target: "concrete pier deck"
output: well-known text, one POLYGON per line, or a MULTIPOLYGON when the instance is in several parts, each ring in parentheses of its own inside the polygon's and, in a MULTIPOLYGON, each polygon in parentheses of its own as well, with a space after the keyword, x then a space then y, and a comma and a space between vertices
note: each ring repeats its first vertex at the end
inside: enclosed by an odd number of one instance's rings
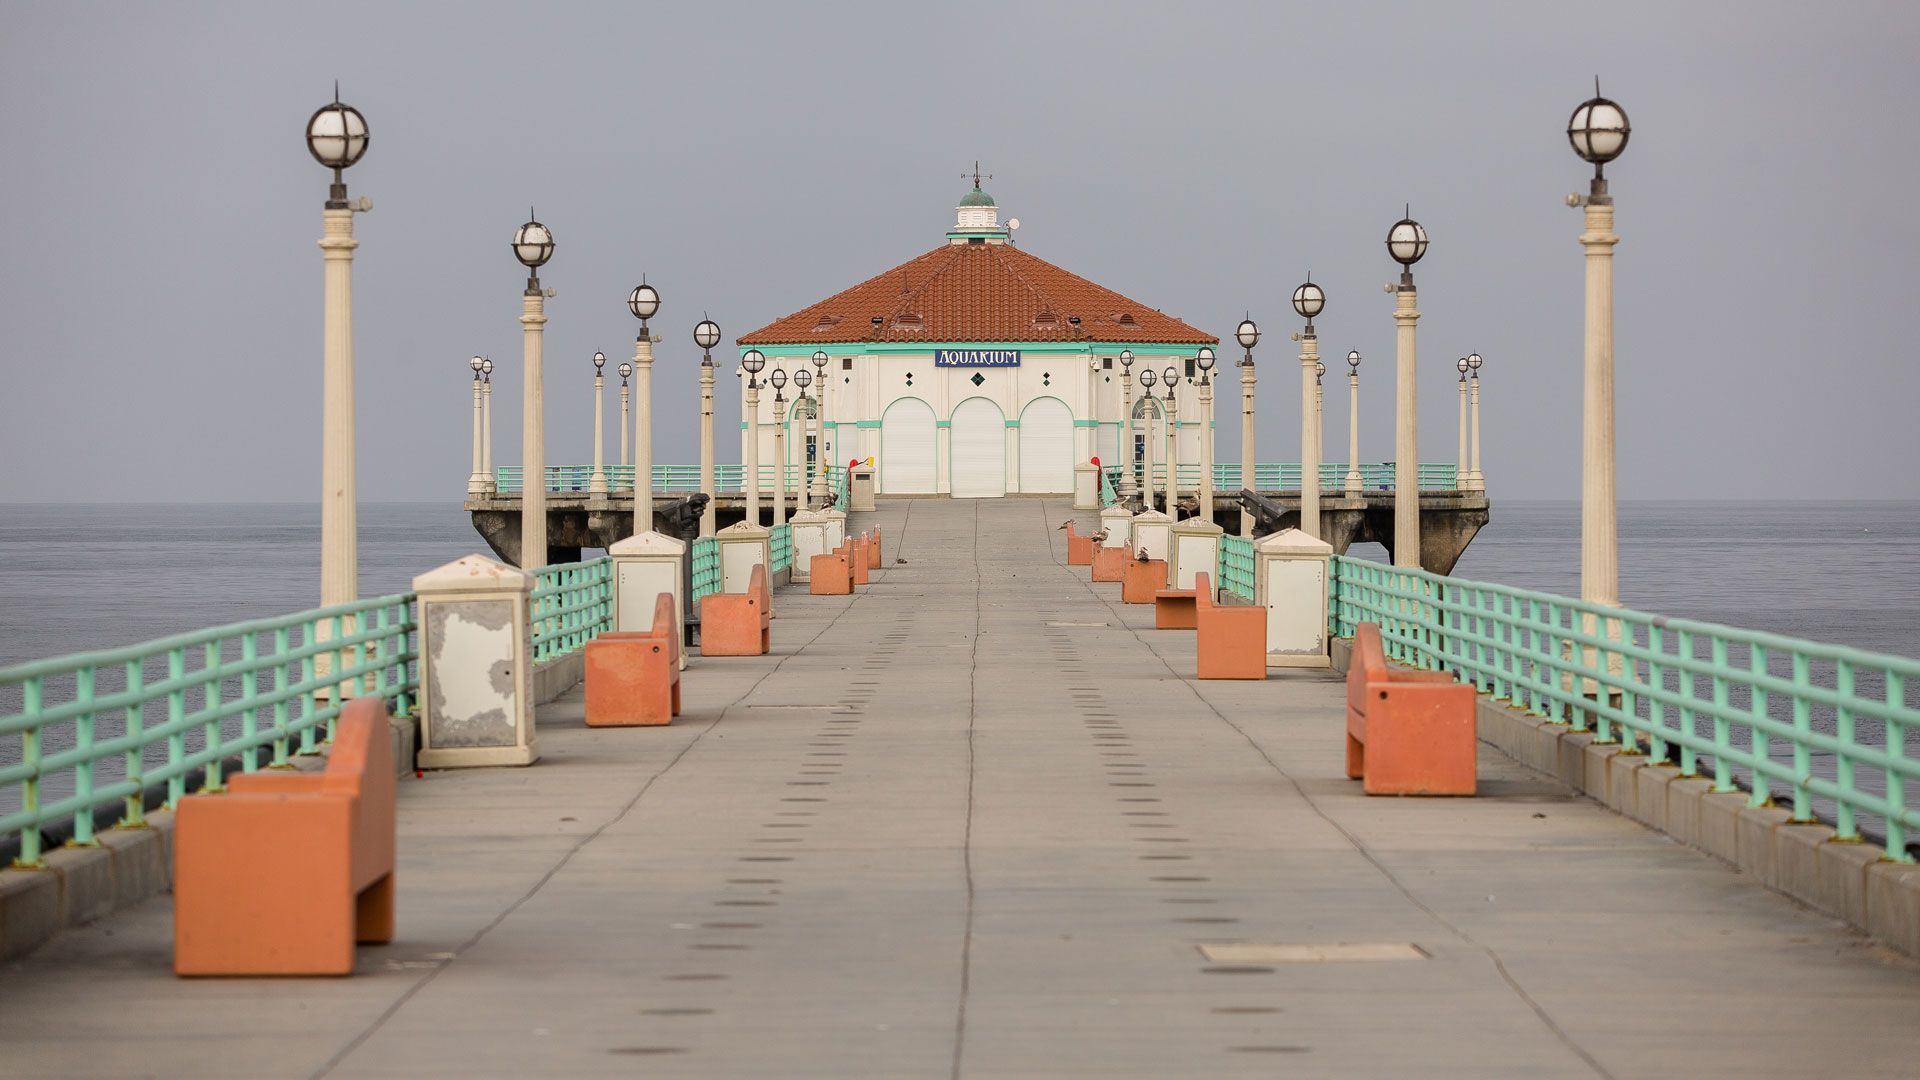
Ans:
POLYGON ((1920 1075, 1920 967, 1482 745, 1479 799, 1366 799, 1342 773, 1342 685, 1332 673, 1276 673, 1263 683, 1194 682, 1192 633, 1151 630, 1152 614, 1065 564, 1062 501, 887 501, 852 527, 884 526, 886 567, 852 598, 780 593, 770 657, 692 660, 685 674, 685 715, 667 729, 586 730, 577 693, 540 713, 542 761, 532 768, 436 773, 401 785, 398 941, 362 951, 351 979, 179 980, 170 973, 170 907, 164 897, 81 929, 0 970, 0 1075, 26 1077, 1217 1077, 1835 1077, 1920 1075), (1203 945, 1415 945, 1411 959, 1313 962, 1208 959, 1203 945))

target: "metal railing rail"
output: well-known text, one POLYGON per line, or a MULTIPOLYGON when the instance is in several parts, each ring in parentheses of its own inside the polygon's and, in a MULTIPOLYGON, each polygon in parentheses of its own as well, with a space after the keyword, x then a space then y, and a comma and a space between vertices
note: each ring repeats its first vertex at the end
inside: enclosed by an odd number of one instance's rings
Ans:
MULTIPOLYGON (((1258 463, 1255 467, 1255 491, 1300 490, 1301 468, 1299 463, 1258 463)), ((1458 471, 1455 463, 1421 463, 1417 469, 1422 491, 1457 490, 1458 471)), ((1362 463, 1359 467, 1362 490, 1371 492, 1390 491, 1395 489, 1394 463, 1362 463)), ((1213 470, 1215 493, 1224 495, 1236 493, 1243 487, 1239 463, 1215 463, 1213 470)), ((1322 491, 1337 493, 1344 490, 1347 464, 1323 463, 1320 470, 1322 491)), ((1198 490, 1200 476, 1200 464, 1181 463, 1176 472, 1177 486, 1198 490)), ((1103 484, 1119 485, 1126 465, 1102 466, 1103 484)), ((1166 476, 1165 463, 1155 462, 1152 474, 1156 484, 1163 490, 1166 476)), ((1133 471, 1136 483, 1144 482, 1141 464, 1136 462, 1133 471)))
POLYGON ((769 574, 776 573, 781 570, 791 568, 793 561, 793 551, 791 525, 783 522, 771 531, 770 542, 771 565, 769 567, 769 574))
MULTIPOLYGON (((654 465, 652 471, 655 492, 695 492, 700 490, 698 465, 654 465)), ((587 493, 591 486, 592 465, 551 465, 546 467, 547 491, 557 493, 587 493)), ((739 491, 744 489, 745 466, 734 463, 715 465, 714 486, 720 491, 739 491)), ((498 493, 513 494, 523 491, 524 473, 521 466, 495 465, 495 488, 498 493)), ((634 484, 634 466, 604 465, 610 492, 632 491, 634 484)), ((789 463, 785 468, 787 487, 790 496, 812 481, 803 463, 789 463)), ((769 463, 758 466, 762 494, 770 499, 779 466, 769 463)), ((826 465, 824 469, 831 485, 847 471, 844 466, 826 465)))
POLYGON ((606 555, 593 560, 545 566, 538 571, 535 588, 530 596, 534 661, 538 663, 580 648, 603 632, 612 629, 612 559, 606 555))
POLYGON ((189 774, 203 769, 200 791, 222 791, 225 762, 237 756, 244 773, 258 770, 260 749, 270 748, 269 766, 286 767, 292 753, 316 753, 321 739, 330 740, 344 699, 369 695, 392 700, 395 712, 404 714, 417 690, 413 594, 405 593, 180 634, 130 646, 53 658, 0 669, 0 843, 18 837, 17 866, 41 866, 42 829, 72 819, 72 844, 92 846, 101 805, 122 801, 121 825, 144 824, 146 792, 164 783, 168 808, 185 795, 189 774))
POLYGON ((1218 571, 1215 577, 1220 587, 1228 590, 1251 602, 1257 602, 1253 543, 1250 539, 1223 534, 1218 547, 1218 571))
POLYGON ((720 591, 721 574, 717 539, 709 536, 695 539, 690 548, 691 568, 691 602, 693 610, 697 612, 699 598, 720 591))
POLYGON ((1595 742, 1621 742, 1653 764, 1674 762, 1691 777, 1707 762, 1717 792, 1748 787, 1752 806, 1770 805, 1777 789, 1791 800, 1794 821, 1830 818, 1840 840, 1860 839, 1860 825, 1881 826, 1890 857, 1911 862, 1906 844, 1920 820, 1920 661, 1598 604, 1335 556, 1329 629, 1347 637, 1362 620, 1378 622, 1389 656, 1417 666, 1455 671, 1479 689, 1527 711, 1595 733, 1595 742))

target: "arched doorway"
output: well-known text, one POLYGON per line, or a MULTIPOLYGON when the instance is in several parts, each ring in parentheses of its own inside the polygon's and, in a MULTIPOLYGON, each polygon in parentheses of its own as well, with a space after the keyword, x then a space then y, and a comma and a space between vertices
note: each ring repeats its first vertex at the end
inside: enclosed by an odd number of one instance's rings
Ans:
POLYGON ((1041 397, 1029 403, 1021 414, 1019 430, 1019 457, 1020 491, 1024 493, 1072 493, 1074 470, 1072 411, 1063 400, 1052 397, 1041 397))
POLYGON ((954 409, 951 422, 951 493, 953 498, 999 498, 1006 494, 1006 427, 1004 415, 998 405, 985 398, 969 398, 954 409))
POLYGON ((918 398, 900 398, 891 404, 882 416, 879 488, 885 494, 923 494, 936 492, 935 418, 932 407, 918 398))

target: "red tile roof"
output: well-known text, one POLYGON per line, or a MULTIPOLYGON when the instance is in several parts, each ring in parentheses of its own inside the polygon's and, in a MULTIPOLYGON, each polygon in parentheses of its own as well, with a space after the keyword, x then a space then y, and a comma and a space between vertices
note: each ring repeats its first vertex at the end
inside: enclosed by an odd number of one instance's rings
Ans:
POLYGON ((1215 345, 1220 339, 1006 244, 946 244, 895 268, 736 339, 741 346, 848 342, 1081 341, 1120 344, 1137 343, 1215 345), (1082 319, 1077 329, 1068 321, 1073 315, 1082 319))

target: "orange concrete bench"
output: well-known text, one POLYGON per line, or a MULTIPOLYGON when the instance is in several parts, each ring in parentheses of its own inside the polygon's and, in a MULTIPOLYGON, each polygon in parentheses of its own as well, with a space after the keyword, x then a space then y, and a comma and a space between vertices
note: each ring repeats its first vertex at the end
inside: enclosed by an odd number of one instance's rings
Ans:
POLYGON ((393 937, 396 779, 385 703, 374 697, 348 700, 337 720, 335 738, 324 771, 273 770, 230 776, 225 793, 192 795, 179 800, 175 825, 174 910, 174 968, 178 975, 344 975, 353 972, 355 943, 385 943, 393 937))
POLYGON ((765 564, 754 564, 748 588, 744 593, 714 593, 703 596, 700 602, 701 621, 700 646, 702 656, 740 656, 763 655, 770 651, 770 598, 765 564))
POLYGON ((1131 560, 1131 554, 1125 546, 1115 546, 1097 545, 1093 549, 1090 567, 1092 582, 1123 582, 1127 565, 1131 560))
POLYGON ((1199 679, 1264 679, 1266 675, 1266 608, 1257 605, 1223 606, 1214 603, 1210 575, 1197 572, 1194 580, 1197 674, 1199 679))
POLYGON ((811 595, 845 595, 853 593, 853 580, 847 557, 842 550, 829 554, 815 555, 810 557, 809 591, 811 595))
POLYGON ((1156 592, 1166 588, 1168 584, 1167 562, 1161 559, 1138 560, 1130 558, 1125 564, 1122 582, 1122 602, 1130 604, 1154 604, 1156 592))
POLYGON ((678 622, 672 593, 659 593, 651 630, 602 633, 584 646, 585 722, 588 726, 655 726, 668 724, 681 710, 678 622))
POLYGON ((1476 791, 1476 693, 1472 686, 1457 682, 1448 673, 1392 669, 1388 666, 1378 625, 1364 622, 1357 627, 1347 680, 1347 776, 1361 779, 1368 795, 1474 795, 1476 791))
POLYGON ((1155 615, 1155 625, 1157 629, 1197 629, 1197 589, 1163 589, 1154 593, 1155 615))
POLYGON ((868 550, 868 569, 878 569, 882 567, 882 543, 880 527, 876 526, 871 533, 870 546, 868 550))
POLYGON ((841 547, 848 561, 852 585, 865 585, 870 583, 870 556, 867 551, 867 541, 862 537, 848 537, 841 547))
POLYGON ((1092 538, 1076 535, 1073 521, 1068 521, 1066 525, 1067 539, 1067 564, 1071 566, 1092 564, 1094 555, 1094 542, 1092 538))

